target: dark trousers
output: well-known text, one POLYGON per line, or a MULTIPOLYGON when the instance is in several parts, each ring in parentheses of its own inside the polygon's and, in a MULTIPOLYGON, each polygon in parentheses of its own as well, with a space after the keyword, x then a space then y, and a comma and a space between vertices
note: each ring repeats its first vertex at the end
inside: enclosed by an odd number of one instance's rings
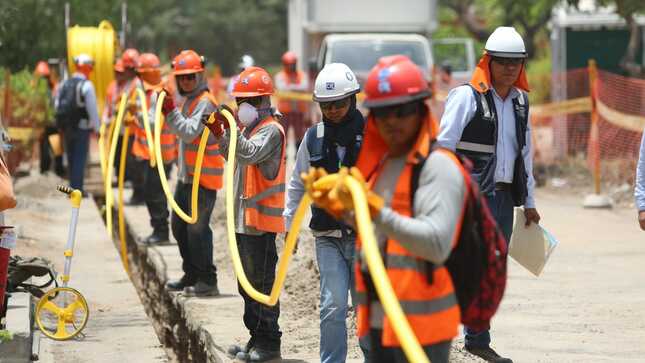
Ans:
MULTIPOLYGON (((155 232, 167 232, 169 228, 168 223, 169 213, 168 208, 167 199, 162 187, 157 167, 151 167, 147 159, 144 170, 144 198, 150 217, 150 222, 152 227, 155 232)), ((172 169, 172 163, 163 165, 167 176, 170 174, 172 169)))
POLYGON ((145 200, 145 175, 146 171, 149 166, 149 161, 147 160, 139 159, 130 154, 128 154, 126 169, 127 169, 126 174, 129 175, 132 185, 133 189, 132 200, 141 201, 145 200))
POLYGON ((40 170, 41 174, 51 170, 53 162, 53 166, 55 173, 59 176, 64 177, 65 172, 63 164, 63 159, 62 155, 58 156, 55 156, 52 148, 49 141, 49 136, 51 135, 58 134, 58 129, 53 126, 47 126, 41 139, 40 146, 40 170))
POLYGON ((66 152, 68 163, 69 176, 70 186, 75 189, 83 190, 84 174, 88 156, 89 148, 89 141, 91 133, 91 130, 83 130, 77 129, 75 130, 67 130, 65 133, 65 140, 66 152))
MULTIPOLYGON (((174 211, 171 217, 171 225, 172 233, 178 244, 179 250, 183 261, 182 268, 185 274, 191 279, 195 279, 214 286, 217 282, 216 268, 213 262, 213 234, 209 224, 216 199, 217 192, 200 186, 198 193, 198 221, 194 224, 189 224, 182 220, 174 211)), ((191 208, 190 210, 192 185, 179 182, 176 187, 174 198, 181 209, 191 215, 191 208)))
MULTIPOLYGON (((514 204, 511 192, 504 190, 499 190, 487 196, 487 202, 492 214, 506 239, 507 243, 509 243, 513 227, 513 222, 514 204)), ((478 331, 465 327, 465 344, 469 346, 478 347, 486 347, 490 345, 491 339, 490 330, 478 331)))
MULTIPOLYGON (((408 361, 402 348, 400 347, 386 347, 382 346, 382 330, 378 329, 372 329, 370 332, 370 346, 369 355, 366 360, 368 363, 404 363, 408 361)), ((450 353, 451 341, 446 341, 422 347, 430 361, 433 363, 448 363, 450 353)))
MULTIPOLYGON (((236 234, 237 244, 242 263, 246 276, 254 288, 265 294, 270 294, 275 278, 275 271, 278 258, 275 243, 276 233, 266 233, 261 235, 236 234)), ((243 320, 246 327, 250 331, 252 345, 262 349, 274 351, 280 350, 281 334, 278 322, 280 312, 279 303, 272 307, 260 303, 250 298, 238 283, 238 289, 244 300, 244 315, 243 320)))

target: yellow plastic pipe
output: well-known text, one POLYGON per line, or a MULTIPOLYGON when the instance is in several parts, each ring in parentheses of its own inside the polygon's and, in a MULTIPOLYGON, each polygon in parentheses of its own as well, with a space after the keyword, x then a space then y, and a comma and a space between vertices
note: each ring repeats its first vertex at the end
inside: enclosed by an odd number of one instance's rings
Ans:
MULTIPOLYGON (((117 183, 118 187, 118 216, 120 247, 122 262, 129 276, 129 267, 126 241, 124 211, 124 199, 123 194, 125 174, 127 159, 128 147, 130 131, 130 127, 126 125, 122 138, 122 143, 119 168, 118 181, 117 183)), ((117 136, 114 138, 118 138, 118 134, 117 136)))
POLYGON ((149 160, 150 166, 154 168, 156 164, 156 154, 153 150, 154 146, 154 141, 151 130, 150 125, 147 103, 145 93, 141 88, 137 88, 136 90, 141 105, 141 109, 143 114, 143 123, 146 136, 146 140, 149 152, 149 160))
MULTIPOLYGON (((193 177, 191 197, 191 216, 184 212, 175 200, 169 186, 167 177, 162 162, 157 162, 157 169, 159 174, 162 187, 172 209, 179 217, 187 223, 192 224, 196 223, 198 218, 198 202, 199 180, 200 180, 204 154, 210 133, 209 129, 205 127, 200 139, 200 143, 198 148, 195 169, 193 177)), ((166 94, 163 90, 158 97, 155 113, 155 121, 154 144, 153 149, 157 160, 163 160, 161 153, 161 132, 163 125, 163 121, 161 118, 161 110, 166 94)))
POLYGON ((101 171, 101 175, 104 181, 105 180, 106 174, 106 164, 107 162, 105 154, 105 142, 106 124, 102 122, 99 131, 98 145, 99 151, 99 155, 101 171))
MULTIPOLYGON (((114 123, 114 129, 112 134, 108 159, 106 166, 105 188, 106 202, 106 224, 109 235, 111 239, 113 235, 113 224, 112 211, 114 200, 112 185, 112 179, 114 168, 114 162, 116 153, 116 149, 126 105, 126 96, 124 93, 120 100, 119 106, 116 119, 114 123)), ((122 248, 121 252, 122 262, 126 271, 129 273, 129 269, 127 264, 127 252, 122 248)), ((120 167, 125 167, 123 162, 120 167)), ((120 200, 120 204, 122 204, 122 200, 120 200)), ((121 148, 123 149, 127 150, 127 148, 121 148)))

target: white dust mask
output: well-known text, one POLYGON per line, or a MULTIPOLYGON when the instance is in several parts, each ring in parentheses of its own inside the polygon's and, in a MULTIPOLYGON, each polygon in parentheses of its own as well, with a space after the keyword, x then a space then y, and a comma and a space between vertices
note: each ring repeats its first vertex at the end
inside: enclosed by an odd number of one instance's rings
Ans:
POLYGON ((238 113, 238 117, 243 126, 248 126, 254 122, 258 117, 258 113, 257 109, 248 103, 244 102, 239 106, 238 113))

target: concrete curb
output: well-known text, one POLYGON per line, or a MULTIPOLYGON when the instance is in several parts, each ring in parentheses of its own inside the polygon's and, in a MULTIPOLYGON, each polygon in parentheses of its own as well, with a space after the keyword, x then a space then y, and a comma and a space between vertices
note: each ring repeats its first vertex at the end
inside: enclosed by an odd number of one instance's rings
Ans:
POLYGON ((0 344, 0 361, 3 363, 21 363, 31 361, 32 355, 32 347, 34 331, 33 332, 34 321, 33 298, 29 293, 21 292, 13 292, 9 300, 6 322, 6 328, 13 336, 12 340, 0 344))

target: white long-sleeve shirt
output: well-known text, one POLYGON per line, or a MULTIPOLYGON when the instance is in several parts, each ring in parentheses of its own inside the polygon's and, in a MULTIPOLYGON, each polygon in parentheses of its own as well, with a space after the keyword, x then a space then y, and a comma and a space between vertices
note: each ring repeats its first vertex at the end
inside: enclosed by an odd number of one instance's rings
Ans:
MULTIPOLYGON (((517 142, 513 99, 519 96, 519 91, 513 87, 508 96, 503 100, 493 88, 492 92, 498 119, 498 130, 496 152, 497 161, 494 176, 494 182, 513 183, 514 163, 519 150, 517 142)), ((441 119, 441 129, 437 140, 439 145, 454 151, 462 136, 463 131, 475 115, 477 108, 477 101, 470 86, 465 85, 453 89, 449 94, 445 105, 445 109, 441 119)), ((534 192, 535 184, 532 169, 532 148, 530 131, 530 124, 527 124, 526 137, 526 145, 521 151, 527 173, 527 187, 528 193, 525 204, 525 208, 535 208, 534 192)))
POLYGON ((641 142, 639 157, 636 174, 635 189, 634 193, 636 206, 639 211, 645 211, 645 131, 641 142))

